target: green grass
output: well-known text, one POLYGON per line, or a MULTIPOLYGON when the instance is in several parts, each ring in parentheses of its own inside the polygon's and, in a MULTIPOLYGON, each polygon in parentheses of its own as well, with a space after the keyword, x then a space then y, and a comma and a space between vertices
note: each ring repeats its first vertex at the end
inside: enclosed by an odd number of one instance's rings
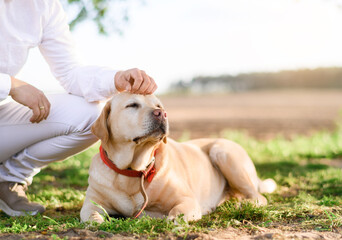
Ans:
POLYGON ((87 185, 88 171, 91 158, 98 150, 97 145, 80 154, 62 162, 52 164, 36 176, 29 192, 29 199, 43 204, 48 208, 43 216, 11 218, 0 212, 0 233, 12 233, 35 232, 50 233, 59 232, 71 228, 86 228, 92 230, 102 230, 114 233, 137 234, 146 234, 152 237, 157 236, 162 233, 169 233, 184 236, 192 232, 205 232, 229 226, 240 229, 253 229, 261 227, 272 228, 281 228, 285 226, 294 230, 299 229, 313 229, 321 231, 331 231, 342 226, 342 128, 332 132, 320 132, 310 136, 297 136, 290 140, 280 137, 267 141, 262 141, 252 138, 241 132, 223 132, 222 136, 237 142, 245 148, 252 158, 256 166, 258 174, 262 179, 271 177, 276 180, 278 187, 275 193, 265 195, 270 204, 260 208, 246 202, 239 203, 234 201, 227 202, 221 206, 213 213, 196 222, 184 223, 180 217, 176 225, 163 219, 153 219, 146 217, 139 219, 111 219, 100 225, 86 225, 79 222, 79 215, 87 185))

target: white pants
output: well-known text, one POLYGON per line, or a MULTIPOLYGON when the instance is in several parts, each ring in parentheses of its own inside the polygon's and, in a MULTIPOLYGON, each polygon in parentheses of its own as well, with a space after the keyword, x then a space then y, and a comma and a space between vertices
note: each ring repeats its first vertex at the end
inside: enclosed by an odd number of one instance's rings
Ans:
POLYGON ((13 101, 0 105, 0 182, 8 181, 27 184, 31 184, 33 176, 39 172, 41 168, 52 162, 62 160, 87 148, 97 141, 96 137, 90 131, 91 126, 100 114, 101 108, 98 103, 89 103, 80 97, 67 94, 56 94, 47 96, 51 104, 50 114, 47 119, 37 124, 32 124, 29 120, 32 115, 32 111, 28 108, 13 101))

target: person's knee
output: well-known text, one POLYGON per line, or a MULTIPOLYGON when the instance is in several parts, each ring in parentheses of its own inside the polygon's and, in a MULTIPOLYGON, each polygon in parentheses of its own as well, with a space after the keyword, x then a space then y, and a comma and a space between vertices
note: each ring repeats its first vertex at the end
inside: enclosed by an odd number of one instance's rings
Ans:
POLYGON ((77 114, 79 114, 78 118, 77 119, 78 126, 78 130, 83 131, 90 131, 91 127, 95 121, 96 121, 100 114, 102 109, 99 103, 90 103, 86 101, 79 105, 80 109, 77 110, 77 114))
POLYGON ((89 103, 84 98, 68 94, 62 94, 51 97, 51 103, 52 107, 50 117, 49 115, 49 120, 53 121, 60 122, 69 126, 72 132, 90 132, 91 126, 96 120, 100 114, 102 109, 101 105, 97 102, 89 103))

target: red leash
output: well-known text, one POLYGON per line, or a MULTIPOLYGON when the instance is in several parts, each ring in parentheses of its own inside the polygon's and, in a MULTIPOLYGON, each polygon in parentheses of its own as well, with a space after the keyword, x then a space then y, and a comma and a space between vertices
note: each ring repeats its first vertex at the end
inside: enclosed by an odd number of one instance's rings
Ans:
POLYGON ((140 177, 141 181, 140 186, 141 186, 142 194, 144 198, 144 203, 140 211, 136 214, 134 218, 136 218, 140 216, 143 211, 146 207, 148 202, 148 197, 145 190, 144 185, 144 181, 146 178, 149 183, 153 180, 156 172, 155 165, 155 161, 156 149, 154 152, 152 160, 146 170, 139 171, 127 169, 119 169, 108 157, 106 151, 102 148, 102 144, 99 149, 100 151, 100 155, 103 162, 110 168, 119 174, 130 177, 140 177))

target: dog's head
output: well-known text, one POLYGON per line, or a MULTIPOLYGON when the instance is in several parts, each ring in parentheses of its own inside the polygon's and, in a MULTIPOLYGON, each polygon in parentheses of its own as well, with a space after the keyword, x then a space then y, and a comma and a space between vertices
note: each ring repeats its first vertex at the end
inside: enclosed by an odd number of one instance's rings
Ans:
MULTIPOLYGON (((166 142, 166 138, 168 134, 168 123, 166 113, 159 99, 158 99, 153 95, 140 95, 125 93, 120 93, 115 95, 108 101, 101 114, 92 127, 92 131, 101 141, 107 152, 113 149, 113 155, 115 152, 120 154, 123 150, 127 156, 129 152, 133 152, 133 156, 138 151, 144 151, 139 148, 144 148, 156 145, 162 141, 166 142)), ((123 160, 118 163, 114 162, 121 168, 132 167, 130 163, 123 160)))

